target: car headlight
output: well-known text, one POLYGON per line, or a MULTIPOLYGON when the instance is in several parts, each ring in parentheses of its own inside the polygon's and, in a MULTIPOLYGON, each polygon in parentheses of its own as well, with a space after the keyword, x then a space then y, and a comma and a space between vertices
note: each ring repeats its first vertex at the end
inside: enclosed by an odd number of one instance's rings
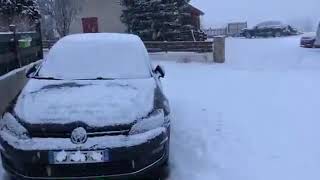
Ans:
POLYGON ((167 116, 165 117, 163 109, 158 109, 154 111, 146 118, 144 118, 138 121, 131 129, 129 133, 129 135, 132 135, 146 132, 160 127, 168 127, 170 124, 170 118, 167 116))
POLYGON ((14 116, 10 113, 5 113, 3 116, 1 121, 0 122, 0 130, 8 133, 20 139, 28 139, 29 137, 27 129, 20 124, 14 116))

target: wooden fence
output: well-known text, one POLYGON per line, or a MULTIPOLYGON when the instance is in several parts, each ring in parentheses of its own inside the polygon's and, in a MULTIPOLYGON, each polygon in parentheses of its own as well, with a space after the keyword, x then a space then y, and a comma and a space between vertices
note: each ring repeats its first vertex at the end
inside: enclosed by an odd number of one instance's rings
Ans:
POLYGON ((41 35, 40 31, 28 32, 15 32, 15 28, 11 26, 12 32, 0 33, 0 76, 9 72, 12 70, 16 69, 41 59, 43 58, 42 41, 41 35))
POLYGON ((43 40, 42 43, 44 49, 49 49, 59 40, 43 40))
MULTIPOLYGON (((213 52, 213 42, 211 41, 161 41, 148 41, 144 43, 149 53, 150 52, 195 52, 202 53, 209 52, 213 52)), ((49 49, 58 41, 56 40, 44 40, 43 43, 43 48, 48 49, 49 49)))
POLYGON ((157 42, 150 41, 148 42, 144 42, 145 45, 149 53, 150 52, 195 52, 200 53, 213 52, 213 42, 211 41, 195 41, 197 42, 191 41, 181 41, 161 42, 157 42))
MULTIPOLYGON (((221 36, 223 37, 216 37, 215 36, 214 41, 171 41, 168 42, 164 41, 152 41, 144 42, 145 45, 149 53, 162 52, 186 52, 207 53, 213 53, 214 58, 214 62, 224 63, 225 59, 225 37, 221 36)), ((48 48, 50 49, 56 41, 52 40, 50 41, 43 41, 43 46, 44 48, 48 48)))

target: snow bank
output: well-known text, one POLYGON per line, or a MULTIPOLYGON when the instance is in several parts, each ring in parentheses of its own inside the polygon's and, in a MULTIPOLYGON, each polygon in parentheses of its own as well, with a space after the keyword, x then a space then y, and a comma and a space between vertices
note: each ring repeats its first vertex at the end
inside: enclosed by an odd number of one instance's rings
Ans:
POLYGON ((39 73, 39 76, 48 77, 53 77, 61 79, 85 79, 101 77, 106 78, 145 78, 150 77, 150 66, 148 53, 139 37, 132 35, 102 33, 96 34, 85 34, 71 35, 64 38, 57 42, 52 48, 48 54, 39 73))
POLYGON ((156 86, 153 78, 148 79, 116 80, 78 81, 64 81, 42 80, 30 80, 18 98, 15 110, 16 115, 28 123, 40 124, 44 123, 53 124, 65 124, 75 122, 82 122, 93 127, 101 127, 111 125, 129 124, 145 116, 152 111, 153 107, 154 93, 156 86))
POLYGON ((159 53, 150 53, 150 57, 152 60, 159 61, 172 61, 188 63, 189 62, 213 62, 213 53, 203 53, 185 52, 172 52, 164 53, 166 52, 161 52, 159 53))

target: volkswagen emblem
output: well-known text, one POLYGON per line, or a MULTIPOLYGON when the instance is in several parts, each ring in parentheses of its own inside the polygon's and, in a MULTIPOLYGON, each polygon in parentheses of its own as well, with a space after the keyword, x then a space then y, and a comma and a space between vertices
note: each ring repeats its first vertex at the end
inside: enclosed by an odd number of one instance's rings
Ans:
POLYGON ((84 144, 87 140, 88 138, 87 133, 85 129, 81 127, 74 129, 71 134, 71 142, 75 144, 84 144))

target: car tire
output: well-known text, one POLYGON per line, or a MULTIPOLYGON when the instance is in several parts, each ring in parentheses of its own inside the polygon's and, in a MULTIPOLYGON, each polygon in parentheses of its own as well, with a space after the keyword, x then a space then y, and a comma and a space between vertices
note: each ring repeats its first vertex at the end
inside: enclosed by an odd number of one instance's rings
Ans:
POLYGON ((281 37, 281 32, 275 32, 274 35, 274 37, 281 37))
POLYGON ((245 33, 245 37, 249 39, 253 37, 252 36, 251 33, 247 32, 245 33))

